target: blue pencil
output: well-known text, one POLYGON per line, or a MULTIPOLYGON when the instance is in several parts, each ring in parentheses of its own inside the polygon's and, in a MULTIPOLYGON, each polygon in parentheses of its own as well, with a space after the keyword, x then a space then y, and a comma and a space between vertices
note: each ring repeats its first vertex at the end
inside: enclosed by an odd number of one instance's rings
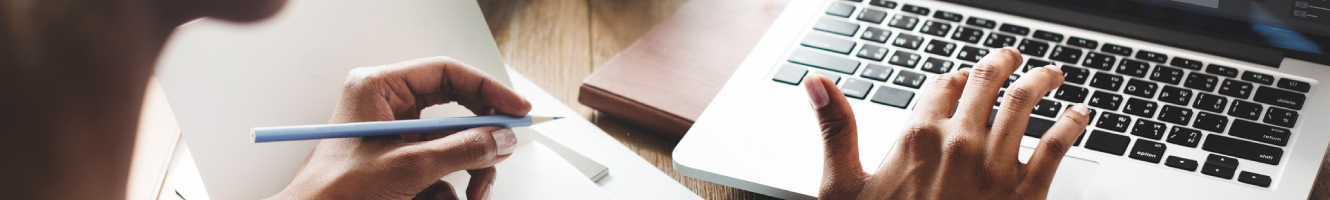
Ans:
POLYGON ((483 116, 405 120, 313 125, 252 128, 253 143, 268 142, 336 138, 404 134, 458 131, 477 127, 492 126, 508 128, 529 126, 556 119, 561 119, 562 117, 492 115, 490 116, 483 116))

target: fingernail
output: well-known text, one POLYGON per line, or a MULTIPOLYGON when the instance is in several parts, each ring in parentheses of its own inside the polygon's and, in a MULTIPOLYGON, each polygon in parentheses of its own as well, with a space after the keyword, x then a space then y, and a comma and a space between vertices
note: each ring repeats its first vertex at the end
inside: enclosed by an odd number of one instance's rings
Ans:
POLYGON ((809 76, 805 78, 807 83, 805 87, 809 95, 811 103, 812 103, 815 109, 823 107, 829 103, 829 98, 826 90, 822 82, 823 81, 811 79, 815 76, 809 76))
POLYGON ((1007 46, 1002 49, 1012 50, 1011 51, 1019 53, 1021 51, 1015 47, 1011 46, 1007 46))
POLYGON ((1087 106, 1086 105, 1081 103, 1076 103, 1071 109, 1083 115, 1088 115, 1089 111, 1087 106))
POLYGON ((1061 66, 1057 65, 1046 65, 1048 66, 1043 66, 1049 69, 1051 69, 1055 72, 1059 73, 1060 74, 1062 73, 1061 66))
POLYGON ((517 143, 517 139, 515 134, 512 129, 502 129, 492 132, 494 138, 497 145, 497 154, 501 156, 511 154, 514 150, 517 143))

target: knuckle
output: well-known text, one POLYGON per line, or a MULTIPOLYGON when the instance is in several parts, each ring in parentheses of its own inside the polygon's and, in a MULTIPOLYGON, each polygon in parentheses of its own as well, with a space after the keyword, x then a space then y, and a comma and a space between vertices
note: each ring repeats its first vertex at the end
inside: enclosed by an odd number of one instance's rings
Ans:
POLYGON ((839 113, 828 113, 826 114, 822 114, 819 121, 823 134, 823 140, 833 140, 850 134, 853 123, 847 115, 839 113))
POLYGON ((937 128, 930 125, 920 123, 916 123, 908 127, 905 132, 901 134, 899 141, 900 145, 905 148, 901 149, 922 151, 929 149, 935 149, 931 151, 936 151, 936 144, 939 142, 941 135, 937 128))
POLYGON ((1008 102, 1003 105, 1028 105, 1035 102, 1039 101, 1043 94, 1032 90, 1028 87, 1023 85, 1021 86, 1013 87, 1007 90, 1006 95, 1008 96, 1004 100, 1008 102))
POLYGON ((1047 155, 1051 157, 1058 158, 1063 157, 1067 152, 1070 146, 1066 140, 1056 139, 1051 138, 1047 138, 1041 141, 1041 145, 1046 146, 1047 155))
POLYGON ((933 83, 933 87, 938 89, 949 90, 962 89, 965 84, 965 77, 961 76, 958 74, 946 74, 939 77, 938 80, 933 83))
POLYGON ((971 141, 967 140, 962 137, 954 137, 946 141, 943 145, 943 151, 944 157, 948 157, 954 159, 964 159, 969 158, 968 155, 970 155, 971 141))
POLYGON ((461 148, 461 152, 459 152, 460 160, 464 161, 467 163, 475 163, 484 161, 493 155, 489 152, 489 148, 488 142, 493 140, 485 136, 488 135, 477 132, 472 133, 474 134, 469 134, 465 147, 461 148))

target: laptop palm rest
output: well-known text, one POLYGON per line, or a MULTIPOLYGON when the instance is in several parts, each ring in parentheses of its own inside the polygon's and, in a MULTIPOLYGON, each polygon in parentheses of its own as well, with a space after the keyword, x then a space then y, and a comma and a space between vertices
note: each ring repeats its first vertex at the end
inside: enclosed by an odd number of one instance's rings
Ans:
MULTIPOLYGON (((1100 164, 1095 162, 1071 156, 1065 156, 1062 160, 1054 177, 1046 199, 1081 199, 1087 191, 1096 172, 1100 164)), ((1019 152, 1019 158, 1022 163, 1026 163, 1033 153, 1035 149, 1028 147, 1022 146, 1019 152)))

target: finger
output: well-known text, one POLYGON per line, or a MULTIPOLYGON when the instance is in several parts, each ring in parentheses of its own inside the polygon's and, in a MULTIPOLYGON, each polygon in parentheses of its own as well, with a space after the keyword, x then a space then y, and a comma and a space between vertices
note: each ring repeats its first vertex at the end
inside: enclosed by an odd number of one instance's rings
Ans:
POLYGON ((1045 188, 1050 184, 1057 168, 1066 153, 1078 138, 1084 133, 1089 120, 1088 112, 1088 108, 1083 104, 1078 103, 1062 115, 1048 131, 1043 136, 1038 147, 1036 148, 1027 165, 1027 172, 1032 173, 1030 183, 1037 183, 1045 188))
POLYGON ((969 69, 963 69, 956 72, 944 74, 940 76, 933 82, 923 90, 924 92, 915 113, 922 120, 937 120, 950 118, 965 87, 969 74, 969 69))
POLYGON ((1015 160, 1018 153, 1020 140, 1024 134, 1032 109, 1041 101, 1043 96, 1063 83, 1063 78, 1060 66, 1051 65, 1032 69, 1014 83, 1006 92, 993 124, 990 135, 989 143, 990 155, 996 158, 1015 160))
POLYGON ((387 66, 382 69, 358 69, 353 71, 353 78, 373 77, 386 78, 391 82, 401 82, 411 94, 417 95, 422 102, 416 103, 426 105, 419 108, 431 105, 447 103, 460 97, 464 97, 478 100, 483 104, 505 114, 521 116, 527 114, 531 108, 530 103, 503 84, 497 81, 493 77, 478 69, 448 57, 431 57, 402 62, 387 66))
POLYGON ((412 198, 412 200, 454 200, 458 199, 453 187, 447 182, 438 179, 435 183, 425 189, 412 198))
POLYGON ((1014 72, 1022 61, 1020 53, 1013 48, 1009 47, 993 51, 980 60, 970 72, 964 91, 961 96, 959 106, 953 118, 962 120, 963 124, 986 124, 993 105, 997 98, 997 94, 1010 75, 1014 72))
POLYGON ((842 93, 831 80, 820 75, 813 75, 805 78, 805 88, 809 96, 811 103, 817 114, 824 142, 824 164, 822 184, 820 196, 829 199, 839 199, 828 195, 855 193, 862 186, 865 179, 868 175, 862 169, 859 156, 855 119, 852 109, 842 93), (852 188, 856 191, 836 191, 839 190, 847 190, 852 188))
POLYGON ((409 162, 419 162, 430 169, 433 176, 442 177, 453 171, 478 169, 490 167, 507 158, 515 149, 517 142, 516 134, 510 129, 502 129, 498 127, 478 127, 458 132, 438 139, 416 144, 400 149, 398 153, 406 155, 403 159, 409 162))
POLYGON ((471 177, 466 191, 467 199, 486 200, 491 199, 490 192, 496 177, 496 169, 493 167, 479 169, 467 171, 471 177))

